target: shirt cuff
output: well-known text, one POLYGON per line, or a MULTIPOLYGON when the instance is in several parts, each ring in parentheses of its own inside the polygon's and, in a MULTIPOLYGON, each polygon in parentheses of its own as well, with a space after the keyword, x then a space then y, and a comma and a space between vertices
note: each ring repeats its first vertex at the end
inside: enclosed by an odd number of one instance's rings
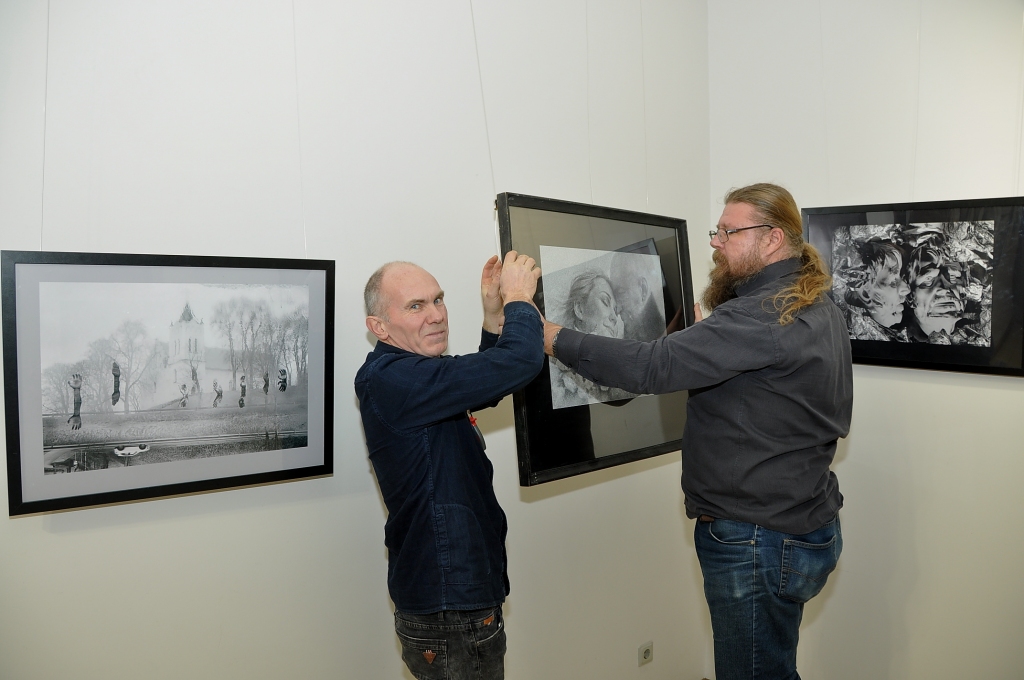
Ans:
POLYGON ((582 341, 586 338, 586 334, 575 330, 563 327, 558 333, 555 357, 569 368, 574 369, 578 368, 580 347, 582 341))
POLYGON ((511 317, 526 314, 535 317, 539 322, 540 318, 539 313, 532 304, 522 301, 511 301, 504 305, 503 311, 506 321, 511 317))

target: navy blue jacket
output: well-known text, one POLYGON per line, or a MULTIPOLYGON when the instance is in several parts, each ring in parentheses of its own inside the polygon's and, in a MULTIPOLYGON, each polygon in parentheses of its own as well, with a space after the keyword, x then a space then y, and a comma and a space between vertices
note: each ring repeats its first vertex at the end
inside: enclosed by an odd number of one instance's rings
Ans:
POLYGON ((388 513, 384 536, 389 558, 388 588, 397 610, 412 614, 487 608, 503 602, 509 590, 504 543, 508 524, 492 489, 493 469, 469 420, 467 411, 493 405, 504 396, 524 387, 538 374, 543 364, 543 326, 538 312, 526 302, 511 302, 504 307, 505 321, 501 337, 483 330, 479 353, 462 356, 425 357, 379 341, 357 373, 355 383, 369 455, 388 513))

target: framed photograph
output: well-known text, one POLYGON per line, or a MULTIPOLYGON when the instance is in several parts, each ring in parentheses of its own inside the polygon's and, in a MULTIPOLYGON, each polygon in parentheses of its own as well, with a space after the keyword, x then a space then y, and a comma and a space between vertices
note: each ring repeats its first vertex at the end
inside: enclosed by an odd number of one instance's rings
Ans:
POLYGON ((831 295, 847 319, 855 363, 1024 376, 1024 252, 1020 246, 1024 226, 1024 198, 1006 198, 803 209, 805 236, 827 260, 833 279, 831 295))
POLYGON ((332 474, 334 261, 79 253, 2 251, 0 261, 9 512, 13 516, 327 475, 332 474))
MULTIPOLYGON (((502 254, 512 249, 535 258, 543 271, 535 301, 548 320, 588 333, 647 341, 693 323, 693 303, 685 221, 681 219, 503 192, 498 196, 497 205, 502 254)), ((523 390, 513 395, 521 486, 528 486, 679 450, 686 412, 686 393, 639 395, 599 386, 583 378, 550 357, 540 375, 523 390)))

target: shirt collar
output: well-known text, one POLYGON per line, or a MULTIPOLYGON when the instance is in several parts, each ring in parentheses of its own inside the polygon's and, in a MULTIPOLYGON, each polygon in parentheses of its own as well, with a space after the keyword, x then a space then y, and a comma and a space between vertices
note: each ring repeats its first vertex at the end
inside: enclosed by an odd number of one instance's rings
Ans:
POLYGON ((736 288, 736 292, 738 296, 744 296, 748 295, 759 288, 785 276, 792 274, 800 270, 801 266, 801 262, 800 258, 790 258, 767 265, 747 281, 736 288))
POLYGON ((412 353, 401 348, 386 342, 378 340, 374 349, 375 352, 400 353, 412 353))

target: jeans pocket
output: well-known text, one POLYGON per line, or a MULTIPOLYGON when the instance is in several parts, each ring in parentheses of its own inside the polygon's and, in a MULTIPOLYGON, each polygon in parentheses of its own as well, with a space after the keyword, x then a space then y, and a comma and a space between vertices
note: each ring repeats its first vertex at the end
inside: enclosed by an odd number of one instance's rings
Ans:
POLYGON ((822 544, 805 542, 793 539, 785 539, 783 549, 781 579, 779 593, 780 597, 802 604, 810 600, 822 590, 829 576, 837 565, 841 543, 838 535, 833 535, 830 541, 822 544))
POLYGON ((447 642, 443 640, 416 638, 396 630, 402 647, 402 657, 413 676, 418 680, 448 680, 448 673, 447 642))
POLYGON ((499 635, 504 635, 504 624, 502 614, 501 607, 499 606, 478 623, 479 629, 477 645, 480 646, 487 645, 499 635), (490 619, 490 623, 485 623, 490 619))
POLYGON ((476 645, 481 671, 481 677, 491 680, 502 680, 504 676, 504 668, 503 661, 506 651, 506 635, 500 606, 492 614, 493 618, 492 622, 478 629, 479 638, 476 645))
POLYGON ((726 545, 753 545, 755 538, 755 525, 749 523, 730 520, 716 519, 715 521, 707 524, 709 534, 716 542, 726 545))

